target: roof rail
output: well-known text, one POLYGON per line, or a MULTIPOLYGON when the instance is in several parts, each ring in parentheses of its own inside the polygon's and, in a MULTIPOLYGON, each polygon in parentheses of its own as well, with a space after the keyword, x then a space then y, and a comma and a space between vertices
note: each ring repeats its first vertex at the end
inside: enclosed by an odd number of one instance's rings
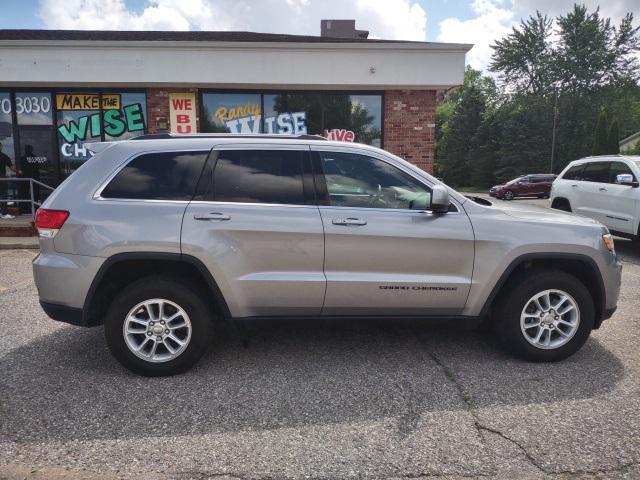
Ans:
POLYGON ((274 140, 281 139, 314 140, 326 140, 326 138, 320 135, 301 134, 299 135, 265 134, 242 134, 220 133, 178 134, 174 133, 158 133, 154 134, 145 134, 131 138, 130 140, 143 140, 166 139, 204 138, 247 138, 270 139, 274 140))
POLYGON ((625 155, 621 153, 616 153, 618 154, 608 154, 594 155, 590 155, 582 158, 591 158, 606 157, 625 156, 625 155))

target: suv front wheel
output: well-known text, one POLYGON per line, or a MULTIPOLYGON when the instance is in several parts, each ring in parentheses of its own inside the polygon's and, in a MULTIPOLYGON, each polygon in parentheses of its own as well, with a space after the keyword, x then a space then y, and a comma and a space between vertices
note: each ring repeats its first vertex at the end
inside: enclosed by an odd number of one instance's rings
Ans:
POLYGON ((533 270, 521 276, 515 282, 511 282, 514 286, 500 292, 496 311, 495 326, 506 347, 520 357, 530 361, 540 362, 561 360, 568 357, 580 349, 587 339, 594 325, 594 305, 589 291, 576 277, 557 270, 533 270))
POLYGON ((198 289, 162 276, 150 276, 137 281, 130 285, 114 299, 109 309, 104 323, 106 339, 110 349, 119 362, 134 373, 147 376, 164 376, 178 374, 187 370, 197 362, 207 349, 212 333, 212 322, 209 309, 198 293, 198 289))

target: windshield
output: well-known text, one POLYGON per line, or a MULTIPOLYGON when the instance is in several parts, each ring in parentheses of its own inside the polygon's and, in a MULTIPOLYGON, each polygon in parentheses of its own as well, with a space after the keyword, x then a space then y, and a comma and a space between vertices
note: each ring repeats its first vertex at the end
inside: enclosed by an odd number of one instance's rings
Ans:
POLYGON ((525 177, 519 177, 517 178, 512 180, 506 183, 507 185, 511 185, 517 183, 517 182, 522 180, 525 177))

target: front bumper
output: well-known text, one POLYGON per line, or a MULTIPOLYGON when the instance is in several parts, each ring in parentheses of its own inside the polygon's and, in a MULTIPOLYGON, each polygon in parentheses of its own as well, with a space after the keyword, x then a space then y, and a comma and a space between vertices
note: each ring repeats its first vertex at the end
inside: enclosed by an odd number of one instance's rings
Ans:
POLYGON ((78 326, 85 326, 83 322, 83 314, 82 309, 61 305, 40 301, 40 305, 45 312, 51 319, 62 322, 78 326))

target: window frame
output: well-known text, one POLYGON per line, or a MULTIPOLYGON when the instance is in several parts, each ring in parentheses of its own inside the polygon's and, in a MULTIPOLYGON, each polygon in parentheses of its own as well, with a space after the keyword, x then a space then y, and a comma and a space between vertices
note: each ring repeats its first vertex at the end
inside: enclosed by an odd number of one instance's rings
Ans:
MULTIPOLYGON (((316 188, 319 207, 335 209, 341 209, 386 212, 422 214, 431 212, 431 209, 406 209, 390 208, 368 207, 357 207, 334 205, 331 206, 327 187, 326 180, 322 166, 322 159, 320 154, 323 152, 340 153, 347 153, 365 156, 384 162, 390 166, 399 170, 424 187, 428 189, 432 192, 434 185, 417 176, 410 170, 385 157, 377 152, 369 151, 355 147, 343 146, 337 147, 333 146, 329 148, 315 145, 311 148, 314 184, 316 188)), ((450 197, 450 209, 447 215, 452 214, 460 214, 461 208, 454 198, 450 197)))
POLYGON ((125 159, 122 163, 118 164, 99 186, 91 198, 98 201, 119 202, 170 203, 187 204, 192 201, 197 192, 202 176, 204 169, 212 154, 212 149, 200 148, 178 148, 174 149, 169 149, 147 150, 137 152, 125 159), (198 177, 196 180, 193 194, 189 200, 150 199, 118 198, 103 197, 102 192, 120 172, 136 159, 143 155, 151 154, 174 153, 190 153, 192 152, 202 152, 207 154, 205 161, 198 177))

